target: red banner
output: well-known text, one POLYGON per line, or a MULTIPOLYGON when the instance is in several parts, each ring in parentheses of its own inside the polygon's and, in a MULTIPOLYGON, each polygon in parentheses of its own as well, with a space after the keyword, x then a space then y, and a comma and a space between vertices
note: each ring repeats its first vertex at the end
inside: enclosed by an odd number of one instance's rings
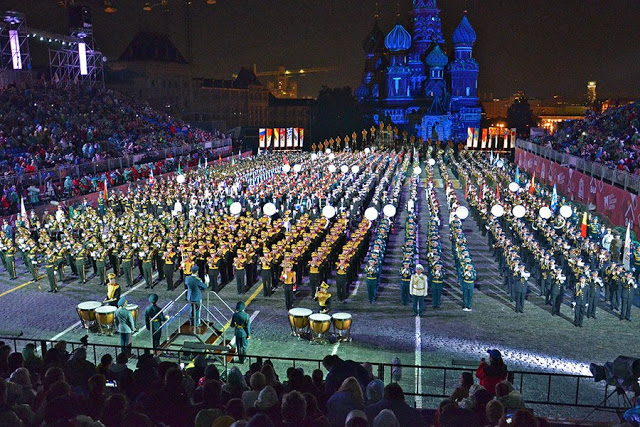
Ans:
POLYGON ((515 160, 521 169, 531 174, 535 172, 536 178, 541 182, 551 186, 555 183, 559 194, 569 200, 574 200, 587 205, 590 203, 596 206, 596 211, 608 218, 614 226, 626 226, 629 221, 636 235, 640 235, 640 202, 637 195, 631 193, 595 178, 541 157, 524 150, 516 148, 515 153, 515 160))

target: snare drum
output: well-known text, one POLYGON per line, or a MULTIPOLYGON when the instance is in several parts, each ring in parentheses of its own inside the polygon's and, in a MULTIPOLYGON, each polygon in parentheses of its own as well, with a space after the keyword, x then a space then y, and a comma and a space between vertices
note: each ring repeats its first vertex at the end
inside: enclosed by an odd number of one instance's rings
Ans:
POLYGON ((350 332, 352 321, 352 316, 348 313, 335 313, 332 317, 333 327, 334 325, 334 331, 338 337, 339 340, 344 341, 351 341, 350 332))
POLYGON ((289 311, 288 316, 293 336, 300 336, 308 330, 309 322, 309 317, 312 313, 312 310, 304 308, 294 308, 289 311))
POLYGON ((112 306, 104 306, 96 308, 95 312, 98 328, 101 333, 110 335, 113 333, 114 325, 114 315, 116 308, 112 306))
POLYGON ((313 341, 320 341, 324 340, 324 336, 329 329, 331 324, 331 318, 329 315, 318 313, 309 316, 309 320, 310 326, 313 336, 313 341))
POLYGON ((125 308, 131 312, 134 322, 134 327, 135 325, 137 330, 137 325, 136 323, 139 312, 139 306, 135 304, 127 304, 125 308))
POLYGON ((86 301, 78 304, 76 310, 81 322, 83 327, 87 329, 95 325, 96 319, 95 315, 95 311, 97 308, 102 306, 102 303, 97 301, 86 301))

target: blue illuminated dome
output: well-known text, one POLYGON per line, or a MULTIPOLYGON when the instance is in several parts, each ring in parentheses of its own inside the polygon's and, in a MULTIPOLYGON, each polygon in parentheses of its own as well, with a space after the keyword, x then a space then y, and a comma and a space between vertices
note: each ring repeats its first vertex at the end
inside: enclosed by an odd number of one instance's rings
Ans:
POLYGON ((430 67, 438 67, 442 68, 447 65, 449 59, 442 51, 437 44, 426 58, 426 64, 430 67))
POLYGON ((473 45, 476 40, 476 33, 471 25, 468 20, 466 15, 464 15, 460 23, 453 33, 453 41, 454 45, 473 45))
POLYGON ((411 35, 407 31, 402 25, 398 23, 387 35, 385 39, 385 45, 388 50, 393 51, 399 51, 408 50, 411 45, 411 35))

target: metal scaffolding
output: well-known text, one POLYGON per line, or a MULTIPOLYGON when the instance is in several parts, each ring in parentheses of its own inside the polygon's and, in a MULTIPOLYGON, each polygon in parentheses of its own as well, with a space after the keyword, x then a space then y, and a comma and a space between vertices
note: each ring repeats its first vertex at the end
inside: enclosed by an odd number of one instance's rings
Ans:
POLYGON ((30 70, 30 55, 28 39, 28 33, 25 14, 13 11, 5 11, 0 16, 0 72, 4 72, 9 70, 13 70, 17 72, 30 70))
POLYGON ((71 37, 76 42, 71 44, 69 48, 64 47, 60 49, 49 49, 49 60, 51 77, 51 81, 59 87, 63 88, 67 88, 74 85, 84 85, 94 87, 100 87, 104 88, 104 71, 103 66, 104 58, 101 52, 95 49, 91 28, 81 28, 73 31, 71 37))

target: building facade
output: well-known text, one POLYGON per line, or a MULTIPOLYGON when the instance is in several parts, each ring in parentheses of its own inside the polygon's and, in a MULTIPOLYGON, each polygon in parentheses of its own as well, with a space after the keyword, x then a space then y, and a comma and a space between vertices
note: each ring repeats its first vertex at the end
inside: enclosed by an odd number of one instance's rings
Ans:
POLYGON ((355 91, 356 96, 376 123, 383 121, 414 132, 425 139, 434 138, 441 140, 462 140, 467 138, 467 128, 480 128, 481 110, 477 94, 478 66, 471 52, 477 35, 465 14, 453 34, 454 55, 450 58, 443 50, 444 39, 436 0, 413 0, 412 26, 409 31, 399 22, 386 34, 380 29, 377 19, 362 45, 366 56, 362 83, 355 91))

